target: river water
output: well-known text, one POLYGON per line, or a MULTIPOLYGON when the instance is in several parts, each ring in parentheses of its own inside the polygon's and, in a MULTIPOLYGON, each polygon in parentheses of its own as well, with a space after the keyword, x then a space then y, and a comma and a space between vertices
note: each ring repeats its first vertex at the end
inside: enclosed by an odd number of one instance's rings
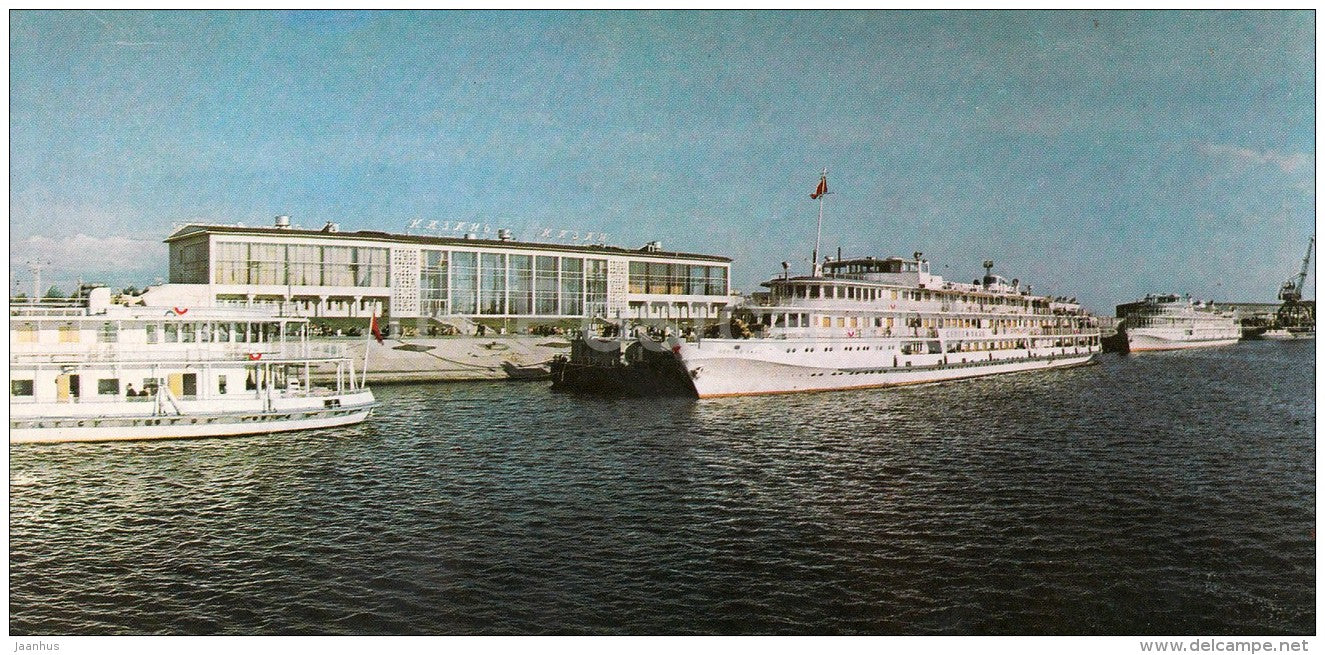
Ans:
POLYGON ((1311 634, 1315 628, 1315 465, 1314 343, 1249 342, 1214 350, 1103 357, 1100 366, 901 389, 705 400, 588 398, 551 393, 544 383, 425 384, 377 388, 382 407, 370 422, 353 428, 222 440, 17 446, 10 448, 10 630, 13 635, 77 634, 1311 634))

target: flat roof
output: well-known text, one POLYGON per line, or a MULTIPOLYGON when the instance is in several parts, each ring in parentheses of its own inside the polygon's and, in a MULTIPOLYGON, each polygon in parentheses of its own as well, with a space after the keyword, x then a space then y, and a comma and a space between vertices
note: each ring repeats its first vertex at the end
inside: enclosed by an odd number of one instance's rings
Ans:
POLYGON ((645 258, 668 259, 685 259, 725 263, 730 263, 732 258, 714 255, 665 251, 650 251, 602 245, 568 245, 522 241, 490 239, 467 239, 461 238, 403 234, 364 230, 347 232, 312 229, 205 224, 189 224, 178 229, 163 241, 168 243, 189 237, 211 233, 260 236, 285 236, 314 237, 366 241, 384 241, 441 246, 475 246, 540 251, 572 252, 590 254, 609 254, 645 258))

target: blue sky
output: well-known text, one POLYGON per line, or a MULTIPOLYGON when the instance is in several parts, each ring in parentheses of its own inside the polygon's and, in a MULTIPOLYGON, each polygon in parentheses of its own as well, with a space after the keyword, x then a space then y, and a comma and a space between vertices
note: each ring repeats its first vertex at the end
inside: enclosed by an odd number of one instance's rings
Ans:
POLYGON ((971 280, 984 259, 1042 291, 1079 297, 1102 313, 1148 292, 1171 291, 1224 300, 1273 301, 1279 283, 1296 272, 1314 225, 1314 24, 1311 12, 369 12, 51 12, 11 11, 11 275, 28 291, 27 260, 51 260, 46 279, 67 284, 79 275, 116 285, 149 283, 166 272, 164 238, 177 221, 266 223, 280 213, 309 228, 334 220, 345 229, 403 230, 411 218, 481 221, 527 233, 538 225, 607 232, 616 246, 663 240, 665 248, 730 255, 735 286, 749 292, 787 261, 803 271, 813 246, 817 203, 808 199, 822 167, 830 169, 823 249, 848 255, 924 253, 950 279, 971 280))

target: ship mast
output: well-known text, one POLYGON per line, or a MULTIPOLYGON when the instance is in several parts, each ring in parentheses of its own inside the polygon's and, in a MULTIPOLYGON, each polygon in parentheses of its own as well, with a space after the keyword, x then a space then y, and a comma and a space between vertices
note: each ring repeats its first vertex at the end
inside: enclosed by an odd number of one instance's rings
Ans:
POLYGON ((819 252, 821 237, 823 213, 824 196, 828 194, 826 178, 826 166, 821 173, 821 179, 815 191, 811 196, 812 199, 817 199, 819 202, 818 225, 817 225, 815 246, 812 255, 812 276, 818 277, 820 273, 819 252))

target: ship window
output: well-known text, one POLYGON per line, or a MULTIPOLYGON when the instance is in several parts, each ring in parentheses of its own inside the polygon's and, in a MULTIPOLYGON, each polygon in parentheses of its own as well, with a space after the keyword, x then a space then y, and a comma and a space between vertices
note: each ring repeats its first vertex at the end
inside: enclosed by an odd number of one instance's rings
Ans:
POLYGON ((59 342, 64 343, 75 343, 79 342, 80 333, 76 326, 67 322, 59 327, 59 342))
POLYGON ((34 381, 30 379, 15 379, 11 381, 11 396, 34 396, 34 381))
POLYGON ((35 326, 30 323, 19 325, 18 330, 18 342, 23 343, 35 343, 37 340, 37 332, 35 326))
POLYGON ((98 341, 105 343, 114 343, 118 341, 118 324, 113 322, 103 322, 98 332, 98 341))
POLYGON ((164 326, 164 334, 165 338, 164 341, 168 343, 177 343, 179 340, 178 329, 178 325, 174 323, 166 323, 164 326))
POLYGON ((221 395, 225 395, 227 391, 227 380, 225 375, 217 375, 218 387, 218 393, 221 395))
POLYGON ((111 378, 107 379, 98 379, 98 395, 119 395, 120 391, 119 382, 118 378, 111 378))

